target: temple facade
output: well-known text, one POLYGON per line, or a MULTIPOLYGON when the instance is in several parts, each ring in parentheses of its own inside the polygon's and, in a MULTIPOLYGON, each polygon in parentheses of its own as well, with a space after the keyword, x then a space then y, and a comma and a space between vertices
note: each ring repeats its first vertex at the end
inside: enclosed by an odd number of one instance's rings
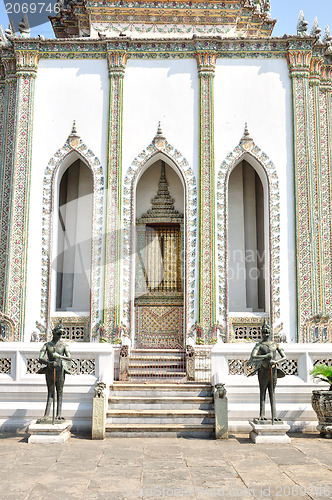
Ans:
POLYGON ((259 339, 264 319, 270 323, 276 339, 292 342, 332 341, 331 167, 332 151, 332 47, 328 29, 322 37, 316 24, 310 31, 301 13, 295 35, 274 38, 269 0, 161 1, 61 1, 59 14, 51 19, 55 39, 31 38, 27 29, 18 34, 1 31, 0 82, 1 219, 0 228, 0 319, 2 340, 29 341, 32 333, 49 338, 53 326, 61 319, 71 340, 92 341, 101 337, 114 343, 129 337, 134 348, 183 349, 190 338, 198 344, 253 341, 259 339))

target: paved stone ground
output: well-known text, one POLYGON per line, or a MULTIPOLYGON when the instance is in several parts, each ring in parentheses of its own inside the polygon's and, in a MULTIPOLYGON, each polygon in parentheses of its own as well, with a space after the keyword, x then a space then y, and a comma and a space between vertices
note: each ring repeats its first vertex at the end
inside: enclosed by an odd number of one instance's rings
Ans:
POLYGON ((224 498, 241 499, 253 498, 286 499, 295 498, 332 499, 332 442, 321 438, 316 434, 292 435, 292 445, 255 445, 244 435, 231 436, 229 440, 223 441, 176 438, 109 438, 104 441, 93 441, 80 437, 74 437, 64 445, 39 445, 27 444, 25 437, 0 435, 0 500, 10 499, 49 500, 85 499, 89 500, 130 498, 137 499, 183 498, 202 499, 224 498))

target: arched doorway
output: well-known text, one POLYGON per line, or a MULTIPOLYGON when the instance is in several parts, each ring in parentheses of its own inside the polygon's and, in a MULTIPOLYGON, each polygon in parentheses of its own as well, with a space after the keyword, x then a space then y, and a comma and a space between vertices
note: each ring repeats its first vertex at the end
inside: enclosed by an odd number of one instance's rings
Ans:
POLYGON ((267 205, 265 201, 263 184, 257 171, 244 159, 234 169, 229 176, 228 195, 228 295, 229 312, 249 313, 254 312, 266 312, 268 301, 266 294, 266 282, 268 281, 266 259, 268 252, 268 239, 266 235, 265 224, 266 217, 265 212, 267 205))
POLYGON ((57 245, 56 274, 56 311, 90 312, 90 279, 92 248, 92 234, 93 186, 92 172, 89 168, 81 159, 77 159, 63 172, 59 184, 57 220, 57 233, 56 237, 57 245))
POLYGON ((184 191, 182 183, 176 172, 162 160, 158 160, 144 172, 138 182, 136 190, 136 258, 135 283, 135 346, 141 348, 153 348, 166 349, 183 348, 184 342, 184 214, 184 191))

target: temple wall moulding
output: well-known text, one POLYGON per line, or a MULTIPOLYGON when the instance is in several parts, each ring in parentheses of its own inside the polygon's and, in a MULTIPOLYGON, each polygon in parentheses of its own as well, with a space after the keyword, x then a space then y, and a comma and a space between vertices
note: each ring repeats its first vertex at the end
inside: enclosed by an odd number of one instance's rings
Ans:
POLYGON ((265 196, 268 196, 269 220, 269 264, 270 296, 266 298, 266 303, 269 310, 269 314, 272 328, 280 319, 280 199, 278 178, 276 168, 269 158, 254 142, 250 136, 246 127, 243 137, 234 150, 230 153, 220 167, 218 175, 217 192, 217 235, 218 263, 219 297, 219 319, 220 323, 225 324, 229 327, 230 318, 228 308, 228 210, 228 190, 229 178, 232 171, 242 160, 246 159, 250 164, 250 158, 256 160, 262 168, 266 177, 268 188, 265 196))
POLYGON ((312 56, 312 51, 294 50, 295 51, 290 51, 286 53, 286 57, 289 69, 291 75, 297 73, 310 73, 310 68, 312 56))
POLYGON ((75 122, 73 128, 68 138, 65 143, 55 154, 49 162, 44 173, 43 190, 43 214, 42 237, 42 273, 41 296, 41 317, 45 324, 47 331, 50 327, 51 305, 51 287, 53 232, 53 218, 57 200, 55 200, 55 185, 57 173, 62 163, 71 153, 75 152, 86 164, 90 168, 93 178, 93 212, 92 227, 91 288, 90 311, 90 328, 93 329, 94 325, 99 321, 100 307, 100 292, 102 284, 101 279, 102 265, 102 232, 100 228, 103 218, 104 192, 104 178, 102 165, 98 159, 82 140, 76 131, 75 122))
POLYGON ((7 341, 11 342, 15 340, 15 324, 13 320, 8 316, 0 311, 0 341, 7 341))
POLYGON ((197 190, 194 172, 180 152, 170 145, 159 129, 151 144, 137 156, 128 169, 123 183, 123 250, 124 254, 123 277, 123 300, 124 304, 123 313, 125 323, 133 328, 134 321, 133 308, 133 292, 135 272, 135 253, 133 228, 135 228, 135 193, 138 179, 142 171, 148 162, 153 164, 153 159, 163 159, 166 163, 176 166, 177 173, 183 178, 185 193, 185 287, 185 325, 189 328, 190 324, 194 322, 196 277, 197 215, 197 190))

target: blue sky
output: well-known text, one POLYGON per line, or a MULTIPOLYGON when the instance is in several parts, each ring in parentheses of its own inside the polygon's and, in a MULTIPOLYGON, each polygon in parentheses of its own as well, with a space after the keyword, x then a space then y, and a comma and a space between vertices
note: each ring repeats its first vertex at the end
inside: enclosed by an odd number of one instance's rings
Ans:
MULTIPOLYGON (((329 25, 332 33, 332 0, 271 0, 272 16, 278 20, 273 33, 274 36, 281 36, 286 33, 291 35, 296 33, 296 28, 299 11, 303 9, 307 22, 308 20, 310 29, 316 15, 323 32, 326 25, 329 25)), ((49 24, 44 24, 33 29, 31 33, 35 36, 40 33, 46 37, 53 37, 53 32, 49 24)), ((4 28, 8 28, 8 19, 4 5, 4 1, 15 2, 15 0, 0 0, 0 23, 4 28)))

